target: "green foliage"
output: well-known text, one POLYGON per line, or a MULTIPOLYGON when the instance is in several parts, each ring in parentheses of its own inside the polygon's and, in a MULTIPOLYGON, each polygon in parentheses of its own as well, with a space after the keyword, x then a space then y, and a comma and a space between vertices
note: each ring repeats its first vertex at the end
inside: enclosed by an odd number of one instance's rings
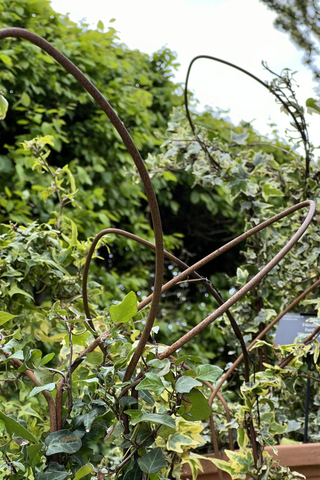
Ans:
MULTIPOLYGON (((1 49, 3 67, 0 71, 0 86, 10 105, 7 118, 1 122, 0 170, 3 181, 0 186, 0 222, 6 224, 11 221, 25 226, 36 220, 39 224, 51 222, 59 229, 51 214, 54 210, 60 215, 61 208, 75 224, 81 240, 92 237, 104 228, 115 227, 127 230, 154 243, 154 238, 144 191, 121 140, 110 123, 74 79, 46 54, 27 41, 15 39, 2 40, 1 49), (35 138, 45 138, 50 142, 43 146, 35 144, 35 138), (56 189, 59 181, 64 189, 59 200, 56 189), (77 191, 70 189, 72 183, 77 185, 77 191), (40 159, 38 152, 39 147, 43 147, 40 159)), ((177 64, 173 53, 165 47, 150 57, 138 51, 132 51, 122 44, 112 24, 94 30, 84 23, 78 25, 51 9, 48 1, 5 0, 0 7, 0 27, 16 26, 29 29, 44 37, 76 63, 111 103, 127 127, 144 158, 159 151, 172 108, 182 104, 181 88, 172 81, 172 73, 177 64)), ((163 220, 165 248, 169 251, 189 252, 193 261, 215 242, 220 244, 224 234, 233 235, 241 226, 230 202, 225 202, 219 192, 212 194, 199 187, 196 192, 190 189, 194 179, 189 172, 166 172, 153 180, 163 220), (199 222, 190 233, 190 215, 199 222), (226 230, 217 236, 212 230, 212 215, 215 228, 226 230)), ((121 300, 132 289, 140 300, 149 293, 154 269, 154 252, 118 235, 109 235, 107 242, 101 241, 96 260, 99 267, 92 265, 89 276, 93 283, 98 277, 101 285, 100 295, 91 300, 105 306, 121 300)), ((198 284, 185 283, 169 294, 164 294, 158 317, 160 329, 158 341, 165 344, 197 324, 215 308, 215 303, 198 284), (178 314, 176 306, 180 301, 181 307, 178 314)), ((203 336, 203 349, 193 343, 187 347, 190 354, 200 355, 205 362, 217 360, 216 349, 225 345, 226 339, 221 329, 212 326, 203 336), (210 348, 213 341, 217 348, 210 348)), ((210 270, 202 272, 204 276, 212 277, 213 273, 223 271, 225 265, 214 265, 210 270)), ((224 275, 219 274, 214 277, 218 287, 223 291, 225 282, 224 275)), ((180 269, 166 264, 165 280, 180 269)), ((234 261, 231 256, 227 274, 234 275, 234 261)), ((229 128, 225 122, 217 122, 219 129, 229 128)))
MULTIPOLYGON (((146 323, 147 309, 140 310, 139 299, 149 293, 153 251, 111 234, 102 241, 89 275, 88 289, 91 317, 87 319, 81 296, 82 268, 94 234, 104 227, 115 226, 127 229, 152 241, 153 236, 144 192, 118 135, 75 81, 64 74, 52 59, 31 44, 11 39, 2 43, 0 80, 11 107, 5 119, 7 104, 1 93, 0 114, 6 135, 0 158, 3 186, 0 192, 0 214, 3 222, 0 238, 0 354, 1 386, 0 428, 4 441, 0 449, 1 478, 48 480, 107 476, 111 480, 166 480, 180 477, 182 460, 189 464, 195 480, 202 456, 188 451, 206 443, 205 422, 213 411, 208 403, 207 382, 216 383, 224 372, 218 365, 201 364, 203 359, 224 361, 222 353, 232 337, 225 317, 210 327, 200 342, 191 342, 181 357, 165 355, 168 346, 216 308, 215 302, 207 297, 193 308, 205 290, 201 287, 187 300, 191 279, 185 279, 173 293, 163 295, 163 306, 131 379, 125 375, 146 323), (100 255, 119 249, 118 259, 109 258, 110 273, 100 255), (220 350, 211 347, 213 335, 220 350)), ((223 225, 223 233, 232 236, 259 223, 310 195, 320 201, 318 165, 307 136, 304 107, 297 104, 288 69, 277 76, 270 86, 301 137, 306 157, 297 149, 276 140, 270 144, 247 124, 235 127, 210 111, 195 116, 196 136, 192 132, 180 107, 173 111, 161 151, 160 142, 171 106, 182 103, 170 78, 175 56, 165 48, 150 58, 121 44, 112 26, 106 33, 102 21, 94 31, 85 24, 78 25, 52 11, 47 1, 6 1, 0 8, 2 25, 15 25, 38 31, 75 61, 115 107, 147 161, 162 210, 171 214, 174 226, 165 223, 165 244, 169 250, 183 245, 181 232, 176 224, 180 210, 187 209, 186 219, 203 207, 223 225), (176 201, 175 190, 187 187, 176 201), (153 127, 158 127, 159 135, 153 136, 153 127)), ((295 395, 303 386, 303 358, 310 353, 318 360, 320 343, 304 346, 296 344, 275 349, 273 343, 261 342, 250 353, 250 362, 264 367, 240 387, 241 405, 233 401, 234 393, 228 393, 240 452, 227 452, 230 462, 214 461, 234 479, 276 480, 297 478, 285 467, 275 466, 263 450, 300 425, 301 405, 295 395), (292 353, 288 369, 273 364, 292 353)), ((276 313, 319 277, 317 217, 297 247, 257 286, 232 309, 236 324, 243 330, 246 346, 276 313)), ((227 280, 211 274, 225 298, 244 285, 281 249, 301 223, 301 211, 256 234, 241 246, 244 260, 241 266, 233 260, 227 280)), ((223 439, 228 427, 216 402, 212 407, 223 439)), ((305 101, 309 113, 319 113, 317 98, 305 101)), ((177 276, 179 269, 169 265, 166 277, 177 276)), ((201 220, 194 214, 196 233, 202 232, 201 220)), ((317 297, 308 301, 319 308, 317 297)), ((212 287, 205 275, 200 279, 212 287)), ((227 358, 240 349, 236 345, 227 358)))
POLYGON ((146 473, 150 474, 158 472, 164 468, 166 468, 167 464, 162 454, 162 451, 160 447, 154 449, 153 450, 143 457, 138 459, 138 464, 141 470, 146 473))
MULTIPOLYGON (((216 119, 203 122, 204 116, 193 115, 196 134, 193 133, 182 109, 175 109, 168 125, 165 146, 167 150, 164 154, 149 156, 147 161, 151 175, 155 177, 163 170, 187 170, 193 175, 195 188, 200 185, 213 192, 219 192, 221 205, 226 211, 229 201, 233 206, 233 214, 244 221, 246 231, 287 208, 307 198, 314 199, 319 209, 319 162, 313 158, 313 148, 308 139, 304 108, 296 103, 290 71, 286 70, 270 84, 270 89, 283 99, 285 112, 291 111, 294 118, 292 125, 301 135, 306 157, 301 156, 301 151, 277 140, 271 142, 260 136, 246 124, 220 131, 216 119)), ((263 451, 264 446, 274 446, 285 433, 294 431, 288 430, 286 422, 297 422, 302 433, 302 417, 304 406, 297 398, 297 391, 304 391, 302 380, 304 367, 302 358, 312 351, 316 364, 318 356, 318 342, 303 347, 295 345, 277 351, 271 342, 267 345, 262 343, 256 344, 261 348, 250 353, 251 363, 256 364, 265 361, 263 371, 254 374, 252 379, 241 388, 242 406, 234 405, 237 421, 231 425, 239 429, 238 444, 241 448, 240 454, 230 453, 230 462, 215 461, 220 468, 228 472, 232 478, 289 478, 294 478, 286 468, 272 467, 272 458, 266 457, 265 464, 253 460, 251 447, 255 441, 259 453, 263 451), (294 356, 288 370, 270 366, 273 361, 281 361, 291 352, 294 356)), ((269 322, 308 287, 319 278, 318 261, 318 217, 316 217, 301 240, 270 273, 232 308, 232 312, 244 335, 247 346, 269 322)), ((237 268, 236 276, 230 278, 229 289, 233 293, 248 282, 272 259, 299 228, 306 214, 298 212, 268 227, 248 239, 242 247, 244 262, 237 268)), ((309 98, 306 102, 307 113, 318 113, 318 99, 309 98)), ((318 297, 304 301, 318 309, 318 297)), ((220 424, 221 440, 225 437, 226 427, 220 424)), ((317 391, 316 382, 313 386, 314 396, 317 391)), ((192 198, 196 202, 199 197, 195 194, 192 198)), ((235 351, 240 354, 240 348, 236 347, 235 351)), ((226 422, 218 416, 220 423, 226 422)), ((316 416, 318 408, 313 408, 316 416)))
MULTIPOLYGON (((17 476, 26 474, 31 478, 49 479, 64 478, 71 475, 75 480, 104 471, 113 479, 121 469, 120 448, 139 453, 138 462, 123 461, 123 478, 140 478, 143 472, 158 480, 165 478, 177 456, 205 441, 200 434, 203 428, 199 421, 207 418, 211 411, 205 396, 204 380, 216 381, 222 373, 221 368, 210 365, 191 366, 192 376, 184 374, 183 363, 200 359, 185 355, 180 363, 174 358, 160 361, 155 355, 160 347, 156 342, 147 346, 136 373, 136 379, 123 383, 123 374, 136 347, 136 338, 143 329, 144 314, 138 313, 136 295, 132 291, 119 303, 103 309, 96 303, 91 305, 95 329, 89 327, 84 312, 79 289, 81 270, 90 242, 80 240, 76 224, 65 213, 65 199, 76 202, 78 190, 68 167, 55 170, 46 163, 48 145, 52 139, 38 137, 24 144, 36 153, 34 165, 54 180, 50 195, 57 195, 60 206, 59 211, 53 212, 50 223, 40 225, 35 222, 26 226, 6 225, 6 233, 0 236, 1 292, 1 367, 6 387, 1 389, 2 408, 0 412, 1 426, 6 442, 2 460, 4 472, 10 471, 17 476), (56 407, 64 417, 63 427, 54 432, 56 407), (95 342, 95 336, 101 335, 100 351, 95 342), (123 426, 123 418, 130 419, 128 428, 123 426), (62 394, 62 406, 58 404, 58 396, 62 394), (44 455, 51 460, 47 467, 44 455), (129 389, 134 396, 139 392, 139 404, 129 389), (50 405, 56 403, 53 414, 50 405), (111 461, 119 457, 118 464, 111 461), (20 401, 25 403, 23 410, 20 401)), ((102 287, 94 281, 89 287, 89 296, 99 295, 102 287)))
POLYGON ((260 0, 265 4, 273 11, 277 14, 274 24, 277 29, 289 35, 292 42, 300 49, 304 50, 303 62, 310 67, 316 78, 319 79, 320 74, 319 69, 316 64, 316 58, 319 53, 320 27, 320 16, 319 3, 315 0, 296 0, 292 1, 286 0, 260 0))
POLYGON ((130 292, 122 301, 119 305, 112 305, 110 308, 110 315, 113 322, 126 323, 132 319, 137 313, 137 300, 136 296, 134 292, 130 292))
MULTIPOLYGON (((0 189, 0 221, 7 224, 9 220, 23 226, 36 220, 41 224, 52 221, 51 212, 67 206, 77 206, 76 210, 69 209, 68 215, 77 227, 81 239, 89 238, 104 228, 111 227, 123 228, 153 241, 153 234, 145 203, 146 197, 140 182, 133 183, 131 179, 132 160, 109 121, 75 80, 64 72, 60 66, 37 47, 26 41, 10 39, 1 42, 0 86, 10 105, 10 112, 1 125, 0 171, 3 179, 0 189), (31 143, 35 137, 51 139, 41 160, 37 152, 38 145, 31 143), (63 181, 63 188, 76 182, 77 192, 70 188, 67 198, 61 189, 61 203, 56 194, 57 183, 63 181), (42 173, 50 168, 55 171, 54 181, 42 173)), ((0 7, 0 27, 20 27, 35 31, 49 41, 75 62, 111 103, 124 122, 143 156, 157 148, 161 142, 154 134, 155 128, 163 132, 173 105, 181 104, 181 96, 171 78, 176 65, 175 56, 166 47, 151 57, 136 50, 132 51, 122 44, 112 24, 104 29, 93 30, 85 23, 78 25, 52 10, 48 1, 5 0, 0 7)), ((151 250, 141 247, 139 253, 141 261, 137 263, 132 241, 113 235, 110 250, 102 249, 99 275, 106 290, 100 302, 107 304, 124 296, 123 292, 133 290, 143 296, 149 286, 150 270, 154 269, 154 255, 151 250)), ((182 238, 169 235, 165 240, 167 249, 178 247, 182 238)))
POLYGON ((13 435, 16 434, 27 440, 31 441, 32 442, 36 442, 36 440, 34 436, 25 428, 17 421, 1 412, 0 413, 0 418, 4 424, 5 428, 9 435, 13 435))

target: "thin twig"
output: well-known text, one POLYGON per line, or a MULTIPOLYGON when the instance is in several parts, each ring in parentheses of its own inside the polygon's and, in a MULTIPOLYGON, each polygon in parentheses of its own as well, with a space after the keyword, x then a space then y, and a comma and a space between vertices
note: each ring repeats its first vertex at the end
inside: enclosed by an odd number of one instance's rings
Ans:
POLYGON ((311 379, 319 383, 320 383, 320 379, 313 376, 309 374, 300 373, 299 375, 298 373, 298 377, 302 377, 304 378, 311 379))

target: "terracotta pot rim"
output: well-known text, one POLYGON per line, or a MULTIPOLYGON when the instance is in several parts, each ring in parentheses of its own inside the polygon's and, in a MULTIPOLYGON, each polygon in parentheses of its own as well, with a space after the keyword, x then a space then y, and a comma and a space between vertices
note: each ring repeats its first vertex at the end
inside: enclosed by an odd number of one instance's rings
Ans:
MULTIPOLYGON (((306 475, 307 480, 318 480, 320 477, 320 443, 310 443, 306 444, 284 445, 276 445, 275 447, 279 454, 274 453, 272 447, 267 447, 266 451, 274 457, 274 460, 279 460, 280 464, 284 466, 288 466, 291 470, 295 470, 299 473, 306 475)), ((218 470, 216 466, 210 461, 202 460, 203 473, 199 471, 198 474, 199 480, 203 477, 204 479, 209 478, 213 480, 218 478, 217 474, 218 470)), ((184 463, 182 479, 192 478, 190 469, 188 465, 184 463)), ((203 455, 204 457, 215 458, 215 454, 213 453, 203 455)), ((221 455, 221 459, 228 460, 228 458, 222 450, 221 455)), ((224 472, 224 478, 232 478, 224 472)))

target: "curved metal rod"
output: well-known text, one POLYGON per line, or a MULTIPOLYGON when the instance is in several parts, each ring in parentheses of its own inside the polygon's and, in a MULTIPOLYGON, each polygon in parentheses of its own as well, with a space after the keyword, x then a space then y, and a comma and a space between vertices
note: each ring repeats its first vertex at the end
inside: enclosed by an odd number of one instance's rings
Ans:
MULTIPOLYGON (((174 352, 206 327, 223 313, 254 286, 277 264, 299 239, 305 231, 311 221, 315 211, 315 203, 312 201, 305 201, 286 210, 255 227, 227 244, 190 267, 170 281, 163 287, 162 291, 165 291, 173 285, 187 276, 196 274, 195 270, 214 258, 228 250, 238 243, 257 232, 290 214, 309 205, 309 211, 307 216, 302 225, 287 244, 252 280, 219 308, 215 312, 205 319, 158 357, 161 359, 166 358, 174 352)), ((90 263, 96 244, 103 235, 109 233, 117 233, 138 241, 152 248, 156 248, 153 244, 130 233, 116 229, 105 229, 96 236, 90 247, 86 261, 83 282, 83 289, 84 303, 87 317, 90 318, 90 313, 87 301, 87 279, 90 263)), ((188 267, 182 262, 166 251, 166 256, 173 261, 177 261, 181 268, 188 267)), ((138 305, 138 309, 142 308, 152 299, 152 295, 138 305)), ((79 358, 74 364, 74 369, 83 360, 79 358)), ((101 340, 101 336, 93 341, 97 346, 101 340)), ((139 359, 142 352, 138 351, 139 359)), ((207 287, 207 282, 202 283, 207 287)), ((91 349, 91 345, 87 348, 91 349)))
MULTIPOLYGON (((98 242, 104 235, 111 234, 117 234, 126 237, 154 250, 156 245, 136 235, 121 229, 113 228, 109 228, 101 231, 97 234, 92 243, 88 252, 84 267, 82 289, 83 301, 86 317, 91 320, 91 316, 88 301, 87 288, 88 274, 93 253, 98 242)), ((197 272, 193 271, 190 275, 199 280, 209 293, 212 294, 216 301, 220 303, 222 299, 212 287, 210 282, 202 277, 197 272)), ((183 269, 191 268, 189 266, 169 252, 164 251, 164 256, 183 269)), ((138 304, 138 310, 142 309, 144 305, 138 304)), ((238 326, 236 326, 237 332, 241 334, 238 326)))
MULTIPOLYGON (((162 293, 163 293, 182 280, 203 266, 210 261, 216 258, 247 238, 258 232, 295 211, 308 205, 310 206, 310 210, 306 219, 303 224, 287 244, 264 269, 259 272, 259 279, 263 277, 262 272, 272 264, 272 265, 266 272, 267 274, 292 247, 295 242, 300 238, 310 223, 315 211, 315 202, 311 200, 307 200, 289 208, 265 221, 242 234, 197 262, 192 266, 169 281, 162 288, 162 293)), ((139 309, 147 305, 152 300, 152 293, 138 305, 139 309)), ((237 296, 237 299, 232 304, 239 299, 240 290, 232 297, 228 301, 237 296)), ((249 282, 251 282, 258 277, 256 276, 249 282)))
MULTIPOLYGON (((302 225, 290 240, 270 262, 254 277, 250 281, 228 300, 214 312, 187 333, 157 357, 163 359, 168 357, 199 333, 211 323, 224 313, 235 303, 260 281, 288 252, 304 233, 310 223, 315 212, 315 202, 311 200, 307 200, 291 207, 251 229, 204 258, 192 266, 188 268, 164 285, 162 289, 162 293, 166 291, 171 287, 188 276, 193 274, 193 272, 210 261, 228 250, 240 242, 279 220, 304 207, 309 206, 309 211, 307 216, 302 225)), ((149 303, 153 297, 151 295, 137 305, 139 310, 149 303)))
POLYGON ((266 83, 248 71, 232 63, 219 58, 207 55, 198 55, 192 59, 189 65, 186 77, 185 87, 184 94, 184 102, 186 111, 186 115, 193 133, 201 145, 209 156, 211 161, 215 164, 216 168, 220 166, 211 156, 206 146, 198 137, 195 131, 195 128, 190 115, 188 104, 188 83, 191 70, 193 64, 196 60, 201 59, 206 59, 215 61, 221 63, 237 70, 252 78, 266 88, 273 95, 277 98, 277 99, 284 107, 289 113, 293 120, 297 130, 300 134, 304 144, 304 148, 306 156, 306 177, 308 177, 309 172, 309 168, 310 158, 309 151, 307 147, 309 144, 309 139, 306 137, 301 129, 301 127, 295 116, 288 107, 285 101, 266 83))
MULTIPOLYGON (((285 309, 266 327, 259 334, 251 343, 247 348, 247 352, 261 339, 265 336, 268 331, 278 323, 282 317, 296 306, 302 300, 311 292, 320 285, 320 278, 311 286, 306 290, 298 297, 285 309)), ((211 406, 216 395, 218 395, 220 389, 227 379, 235 369, 239 365, 243 359, 243 353, 238 358, 233 364, 227 371, 222 378, 217 384, 212 393, 209 400, 209 405, 211 406)), ((312 339, 316 331, 320 327, 317 327, 313 333, 303 342, 306 343, 310 340, 310 336, 312 339)), ((279 366, 283 369, 285 365, 283 361, 279 366)), ((292 359, 291 357, 289 361, 292 359)))
MULTIPOLYGON (((88 302, 87 285, 88 276, 91 260, 97 244, 104 235, 111 234, 118 234, 135 241, 154 250, 155 250, 155 245, 148 241, 129 232, 119 229, 113 228, 109 228, 101 231, 97 234, 92 243, 89 250, 84 267, 82 286, 82 291, 83 301, 86 317, 90 320, 92 328, 93 326, 88 302)), ((221 305, 223 304, 223 300, 213 288, 207 280, 202 278, 197 272, 192 272, 192 276, 200 281, 207 291, 212 294, 216 301, 221 305)), ((166 251, 164 251, 164 256, 183 269, 187 269, 189 267, 178 258, 166 251)), ((239 328, 229 309, 226 312, 229 318, 237 336, 243 343, 243 338, 239 328)), ((217 395, 225 410, 227 421, 230 422, 231 418, 229 409, 227 403, 221 394, 217 392, 217 395)), ((230 427, 228 433, 230 447, 233 451, 234 449, 232 434, 230 427)), ((213 419, 210 421, 212 437, 215 438, 213 419)), ((204 382, 204 384, 214 392, 214 386, 208 382, 204 382)), ((184 364, 184 368, 188 370, 192 369, 188 365, 184 364)), ((246 347, 244 346, 247 355, 246 347)), ((211 401, 210 406, 213 405, 211 401)))
MULTIPOLYGON (((123 230, 114 228, 109 228, 101 231, 97 234, 92 243, 88 252, 84 267, 82 285, 82 289, 83 303, 86 316, 89 320, 89 324, 94 330, 94 326, 92 321, 88 303, 87 284, 89 269, 93 253, 98 242, 104 235, 111 234, 118 234, 133 240, 143 245, 155 250, 155 245, 152 243, 138 236, 123 230)), ((249 381, 249 356, 247 352, 243 337, 239 327, 229 309, 226 312, 236 336, 239 340, 244 355, 245 367, 245 377, 246 381, 249 381)), ((199 280, 206 289, 215 299, 219 305, 223 305, 224 302, 221 296, 213 288, 211 283, 204 279, 196 272, 192 272, 191 275, 194 278, 199 280)), ((166 251, 164 251, 164 256, 169 259, 183 270, 186 270, 189 266, 173 255, 166 251)), ((142 308, 139 303, 138 310, 142 308)), ((143 351, 139 352, 142 356, 143 351)))
MULTIPOLYGON (((219 448, 216 431, 215 428, 215 423, 212 413, 210 416, 210 427, 212 439, 214 454, 215 454, 215 458, 220 459, 221 459, 221 454, 219 448)), ((220 468, 218 468, 217 471, 219 479, 220 480, 224 480, 224 475, 220 468)), ((234 448, 232 449, 230 450, 234 450, 234 448)))
POLYGON ((189 268, 164 285, 162 291, 166 290, 210 260, 220 255, 241 241, 251 236, 255 233, 296 211, 309 205, 309 212, 303 223, 289 241, 269 263, 243 287, 220 307, 172 345, 157 357, 161 360, 171 355, 189 341, 220 316, 229 308, 241 298, 264 278, 280 260, 285 256, 306 230, 311 221, 315 211, 315 202, 311 200, 306 200, 280 213, 243 234, 206 257, 189 268))
MULTIPOLYGON (((39 47, 53 58, 69 73, 77 80, 92 97, 106 114, 113 125, 121 137, 138 170, 140 176, 144 186, 150 209, 155 237, 156 253, 156 261, 154 291, 152 305, 143 331, 139 342, 139 346, 144 348, 153 325, 161 297, 161 290, 164 267, 162 224, 158 204, 152 184, 142 158, 131 137, 124 125, 111 106, 101 93, 71 61, 60 52, 52 45, 41 37, 25 29, 19 28, 5 28, 0 31, 0 39, 11 38, 22 38, 29 41, 39 47)), ((124 381, 127 381, 131 376, 139 359, 134 354, 128 367, 124 381)))
MULTIPOLYGON (((231 417, 229 408, 227 403, 223 396, 219 391, 217 394, 217 397, 222 404, 225 410, 227 422, 231 423, 231 417)), ((229 426, 228 428, 228 432, 229 444, 231 450, 234 450, 234 444, 232 434, 232 430, 229 426)), ((209 384, 209 382, 208 381, 208 385, 211 390, 215 389, 214 388, 213 385, 209 384)), ((210 408, 212 405, 211 403, 210 408)))

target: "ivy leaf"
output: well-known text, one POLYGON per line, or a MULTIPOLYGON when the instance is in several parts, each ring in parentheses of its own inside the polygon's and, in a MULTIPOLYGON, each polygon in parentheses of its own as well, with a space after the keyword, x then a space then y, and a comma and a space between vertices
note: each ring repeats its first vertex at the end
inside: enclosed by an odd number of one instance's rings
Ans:
POLYGON ((91 428, 93 421, 99 416, 105 413, 105 407, 103 406, 95 406, 93 409, 88 412, 81 415, 78 415, 74 418, 73 423, 75 429, 79 429, 81 425, 85 425, 84 426, 87 432, 89 432, 91 428))
POLYGON ((37 443, 37 441, 35 437, 26 429, 18 422, 12 418, 6 415, 2 412, 0 412, 0 420, 1 420, 5 423, 6 429, 9 435, 11 436, 14 434, 16 434, 23 438, 32 442, 37 443))
POLYGON ((16 316, 16 315, 9 314, 11 313, 1 311, 0 314, 0 326, 2 325, 13 318, 17 317, 16 316))
POLYGON ((17 351, 13 353, 13 354, 8 357, 7 356, 7 360, 13 358, 18 359, 23 361, 24 359, 24 355, 23 350, 17 350, 17 351))
POLYGON ((155 439, 153 435, 149 435, 151 434, 151 430, 149 426, 143 424, 136 435, 136 440, 135 440, 138 444, 142 444, 143 442, 143 447, 146 447, 152 445, 155 441, 155 439))
POLYGON ((174 433, 176 434, 171 435, 168 440, 167 445, 168 450, 171 450, 179 453, 183 453, 182 445, 189 445, 194 443, 194 441, 189 437, 179 433, 174 433))
POLYGON ((165 388, 159 376, 153 373, 146 373, 146 377, 136 388, 136 390, 144 390, 153 391, 156 395, 160 395, 164 390, 165 388))
POLYGON ((167 414, 159 414, 147 413, 137 410, 130 410, 130 409, 125 411, 125 413, 131 416, 131 421, 132 425, 136 425, 138 423, 143 422, 147 422, 160 424, 165 425, 171 428, 175 428, 175 420, 167 414))
POLYGON ((285 194, 279 190, 275 188, 268 184, 264 184, 262 190, 262 196, 264 197, 265 201, 268 201, 269 196, 281 197, 285 194))
MULTIPOLYGON (((250 469, 252 467, 253 461, 253 457, 251 449, 247 449, 242 452, 241 451, 237 452, 234 452, 226 450, 225 452, 229 459, 230 459, 236 473, 246 474, 250 469)), ((239 474, 239 478, 243 478, 240 476, 239 474)), ((246 479, 246 476, 242 477, 246 479)))
POLYGON ((158 359, 155 358, 146 363, 152 367, 153 367, 153 373, 155 373, 159 376, 164 376, 170 371, 171 363, 169 359, 165 359, 162 361, 158 359))
POLYGON ((34 373, 36 378, 40 384, 47 384, 52 383, 53 378, 54 376, 50 371, 45 368, 38 368, 34 373))
POLYGON ((119 402, 119 405, 123 408, 127 405, 137 404, 138 402, 139 401, 135 398, 131 396, 124 396, 126 397, 122 397, 119 402))
POLYGON ((40 363, 42 367, 43 366, 50 362, 53 359, 55 355, 55 353, 50 353, 46 355, 41 359, 40 363))
POLYGON ((72 454, 76 452, 81 448, 82 444, 80 437, 76 434, 70 431, 65 429, 60 431, 49 434, 44 443, 48 446, 46 453, 47 457, 56 453, 63 453, 72 454))
POLYGON ((139 397, 148 404, 150 405, 154 405, 155 401, 152 396, 148 391, 141 390, 139 394, 139 397))
POLYGON ((301 426, 301 422, 299 422, 293 419, 294 420, 289 420, 287 424, 287 428, 286 433, 288 433, 292 431, 297 431, 301 426))
POLYGON ((201 392, 194 387, 189 393, 183 396, 182 400, 183 404, 187 399, 190 403, 191 401, 192 406, 188 413, 183 414, 182 416, 185 420, 194 421, 199 421, 205 420, 209 417, 211 413, 211 409, 209 405, 207 400, 201 392))
POLYGON ((320 114, 320 108, 318 102, 313 98, 309 98, 306 100, 307 112, 308 113, 312 115, 313 113, 318 114, 320 114))
POLYGON ((8 293, 10 297, 11 297, 16 294, 20 294, 28 297, 32 299, 33 301, 33 297, 27 292, 19 288, 14 284, 10 289, 8 293))
POLYGON ((256 167, 265 163, 266 161, 266 159, 264 155, 263 156, 261 149, 255 156, 252 162, 255 167, 256 167))
POLYGON ((144 417, 144 421, 147 421, 153 423, 161 424, 174 428, 175 426, 175 420, 167 414, 145 414, 144 417))
POLYGON ((286 438, 282 438, 280 441, 280 445, 297 445, 302 443, 300 442, 286 438))
POLYGON ((276 435, 280 435, 285 433, 287 429, 287 425, 282 425, 276 422, 274 412, 265 412, 261 414, 261 422, 268 426, 268 429, 271 435, 275 436, 276 435))
POLYGON ((246 472, 249 471, 250 465, 252 465, 253 459, 251 451, 249 449, 244 455, 239 452, 233 452, 226 450, 225 451, 226 454, 231 461, 232 462, 228 462, 223 460, 217 459, 210 459, 218 468, 230 474, 231 478, 233 479, 246 480, 246 472))
POLYGON ((136 296, 134 292, 129 292, 123 300, 119 305, 112 305, 110 308, 110 315, 113 322, 118 323, 126 323, 131 320, 131 319, 137 312, 137 300, 136 296))
MULTIPOLYGON (((308 319, 307 318, 306 322, 312 323, 318 326, 320 326, 320 318, 318 317, 312 317, 308 319)), ((318 306, 320 303, 319 301, 318 306)))
POLYGON ((38 366, 40 363, 40 359, 41 361, 42 354, 41 350, 37 349, 35 349, 30 352, 30 355, 27 361, 31 360, 30 361, 33 365, 38 366))
POLYGON ((246 429, 240 428, 237 431, 237 441, 240 448, 245 448, 247 445, 249 441, 247 434, 245 430, 246 429))
POLYGON ((74 478, 74 480, 79 480, 85 476, 93 472, 93 466, 89 463, 87 464, 82 466, 77 472, 74 478))
MULTIPOLYGON (((12 66, 13 65, 12 58, 8 55, 4 53, 1 53, 0 55, 0 59, 4 64, 8 66, 12 66)), ((16 9, 15 9, 16 11, 18 10, 16 9)))
POLYGON ((246 283, 247 281, 248 275, 249 277, 249 273, 246 269, 242 270, 239 266, 236 271, 237 279, 237 283, 241 285, 246 283))
POLYGON ((48 384, 36 387, 34 387, 27 398, 30 398, 45 390, 49 391, 53 391, 54 390, 56 386, 55 383, 50 383, 48 384))
POLYGON ((158 431, 158 436, 159 436, 165 440, 166 440, 170 437, 169 436, 174 434, 175 432, 175 428, 168 427, 164 425, 162 425, 158 431))
POLYGON ((287 115, 289 115, 289 110, 283 105, 281 105, 280 110, 280 112, 285 113, 287 115))
POLYGON ((231 140, 238 144, 244 144, 246 139, 249 137, 249 133, 244 133, 236 134, 235 132, 231 131, 231 140))
POLYGON ((177 182, 178 180, 178 179, 176 175, 169 171, 164 171, 163 174, 164 178, 168 179, 166 180, 177 182))
POLYGON ((197 379, 200 381, 207 381, 213 383, 215 383, 220 376, 222 375, 223 371, 220 367, 214 365, 206 364, 205 365, 201 365, 197 367, 196 372, 197 370, 197 379))
MULTIPOLYGON (((78 345, 84 347, 88 346, 87 345, 87 340, 90 335, 91 335, 90 331, 87 331, 81 334, 74 335, 72 340, 73 344, 74 345, 78 345)), ((69 335, 65 336, 70 340, 69 339, 69 335)), ((68 340, 68 344, 69 342, 68 340)))
POLYGON ((130 463, 128 469, 125 474, 123 478, 123 480, 142 480, 143 473, 140 468, 137 462, 135 460, 135 462, 130 465, 130 463))
POLYGON ((195 379, 189 376, 181 376, 177 381, 175 385, 175 390, 180 393, 189 393, 192 389, 193 388, 197 386, 202 386, 202 383, 195 379))
POLYGON ((32 408, 31 403, 26 403, 28 404, 22 405, 20 407, 18 416, 19 418, 28 415, 36 417, 41 420, 43 420, 43 417, 42 417, 32 408))
MULTIPOLYGON (((165 365, 165 362, 156 358, 152 359, 147 362, 147 365, 152 366, 154 368, 162 369, 165 365)), ((164 359, 167 360, 169 359, 164 359)))
POLYGON ((138 463, 141 470, 146 473, 151 474, 159 472, 163 468, 167 467, 167 463, 164 458, 160 447, 157 447, 149 452, 148 454, 143 457, 138 459, 138 463))
POLYGON ((37 462, 40 462, 40 458, 39 453, 40 451, 43 447, 43 443, 40 443, 38 444, 26 446, 27 453, 29 457, 29 462, 31 459, 31 466, 34 467, 37 462))
POLYGON ((101 365, 103 362, 103 356, 102 352, 94 351, 86 354, 86 357, 89 363, 97 366, 101 365))
POLYGON ((192 355, 185 355, 180 357, 175 361, 175 365, 177 365, 188 360, 191 362, 198 363, 202 363, 202 359, 200 357, 192 355))

